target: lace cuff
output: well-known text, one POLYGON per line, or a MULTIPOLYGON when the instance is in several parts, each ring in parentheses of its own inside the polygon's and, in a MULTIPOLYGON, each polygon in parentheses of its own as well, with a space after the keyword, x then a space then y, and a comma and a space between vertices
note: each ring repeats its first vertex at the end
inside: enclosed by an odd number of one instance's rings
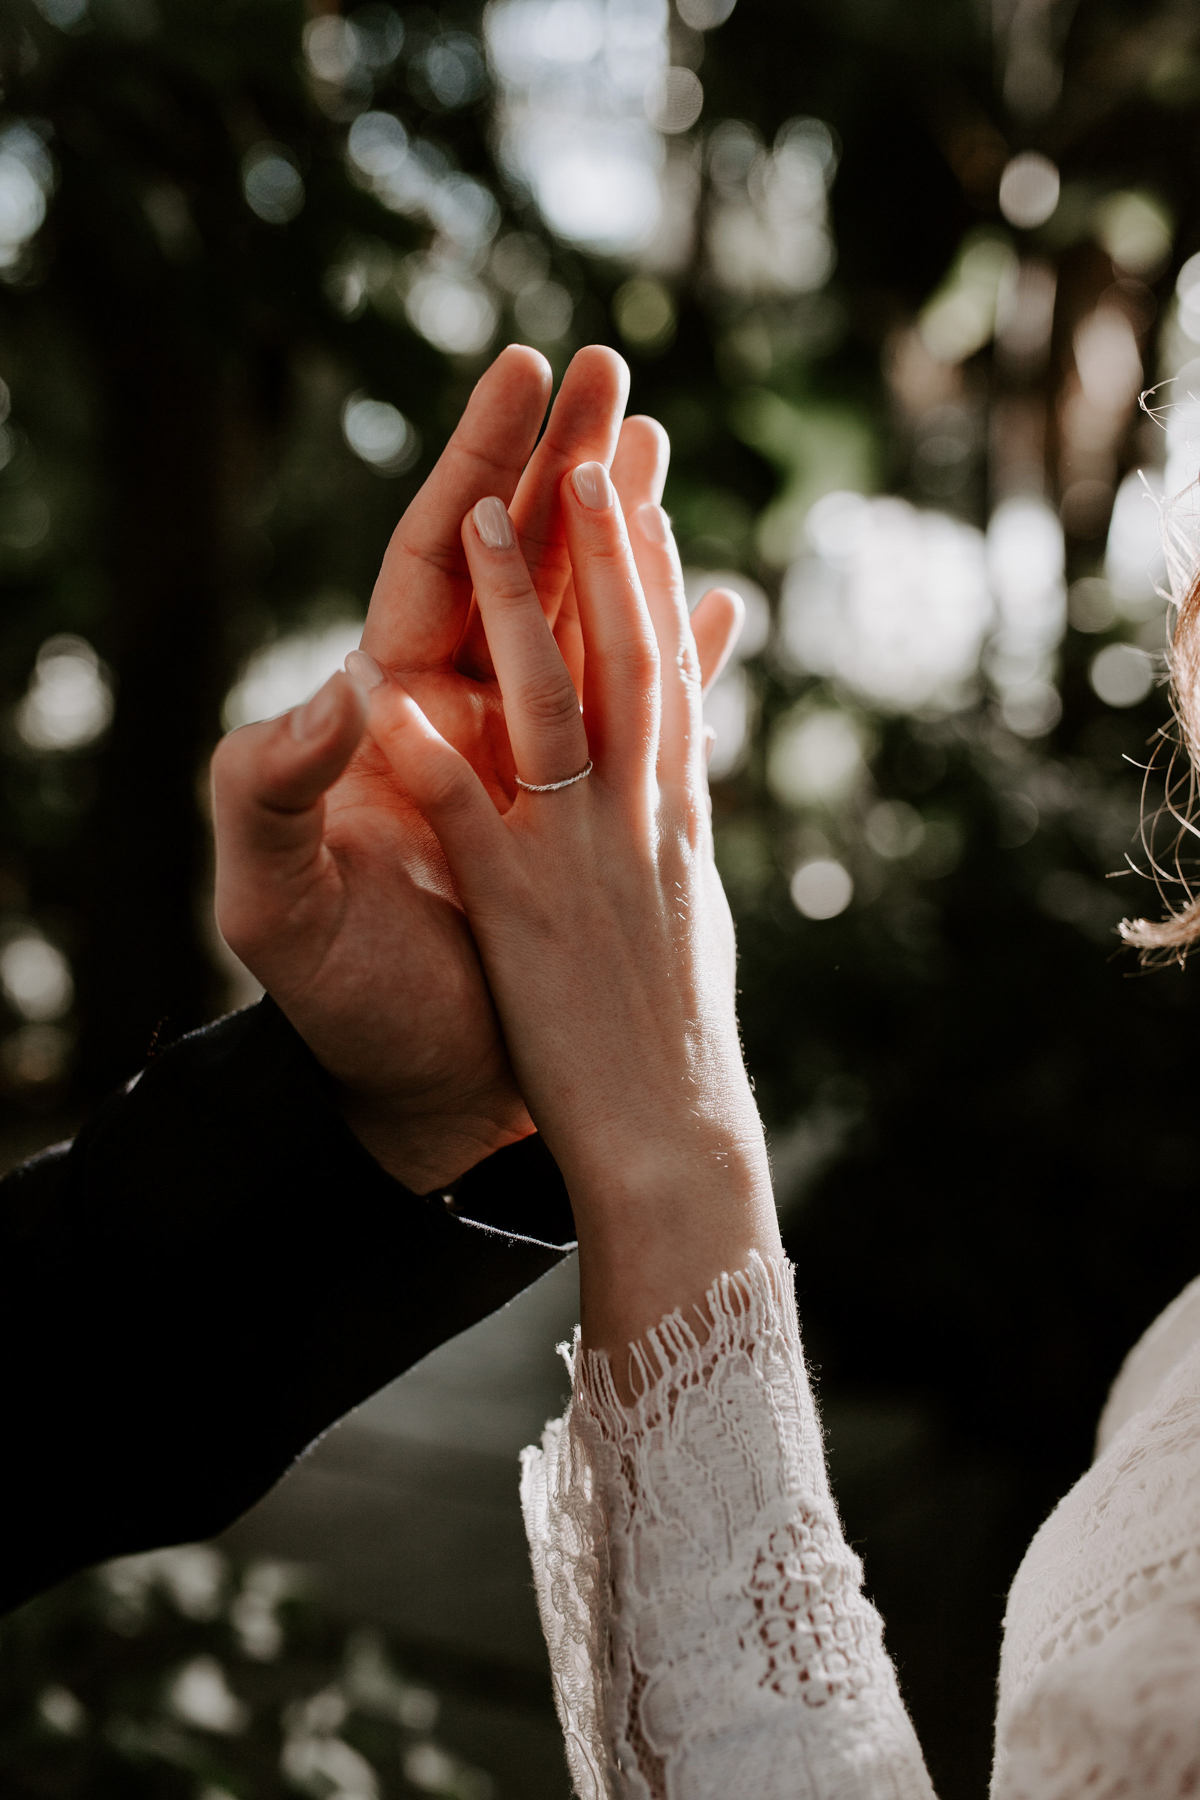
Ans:
POLYGON ((861 1593, 861 1564, 844 1540, 828 1485, 821 1432, 803 1364, 789 1266, 754 1258, 744 1272, 722 1276, 706 1296, 712 1329, 703 1344, 678 1312, 631 1350, 643 1392, 630 1407, 619 1400, 606 1356, 570 1356, 574 1395, 563 1418, 548 1425, 540 1447, 523 1453, 521 1493, 538 1600, 578 1800, 727 1800, 733 1793, 778 1800, 928 1800, 933 1791, 882 1640, 881 1618, 861 1593))

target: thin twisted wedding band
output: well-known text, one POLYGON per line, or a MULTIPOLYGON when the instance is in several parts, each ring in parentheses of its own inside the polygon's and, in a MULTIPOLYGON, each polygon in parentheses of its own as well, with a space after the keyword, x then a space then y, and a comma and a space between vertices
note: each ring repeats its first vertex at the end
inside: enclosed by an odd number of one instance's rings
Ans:
POLYGON ((593 762, 590 758, 585 767, 578 772, 564 779, 544 784, 532 784, 522 780, 519 776, 514 778, 518 787, 528 792, 537 794, 554 792, 570 787, 587 778, 593 770, 593 762))

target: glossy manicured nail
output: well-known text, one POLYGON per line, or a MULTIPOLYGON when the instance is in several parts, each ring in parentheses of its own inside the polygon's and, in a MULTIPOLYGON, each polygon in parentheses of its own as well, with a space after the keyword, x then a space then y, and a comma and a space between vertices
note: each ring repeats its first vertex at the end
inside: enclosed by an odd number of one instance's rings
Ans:
POLYGON ((371 655, 360 649, 356 649, 347 655, 344 666, 347 674, 361 687, 370 690, 382 684, 385 678, 382 669, 371 655))
POLYGON ((599 511, 608 510, 613 503, 614 491, 606 468, 599 462, 590 462, 579 466, 573 471, 571 479, 577 496, 583 505, 589 509, 599 511))
POLYGON ((496 497, 489 497, 479 500, 473 510, 473 518, 478 535, 486 547, 495 550, 511 550, 516 545, 516 537, 510 516, 502 501, 496 497))
POLYGON ((705 725, 703 729, 704 749, 704 756, 706 767, 710 764, 717 737, 717 732, 711 725, 705 725))
POLYGON ((651 542, 662 545, 668 544, 671 540, 671 522, 669 517, 661 506, 654 503, 646 503, 636 509, 633 518, 643 535, 651 542))
POLYGON ((291 724, 293 735, 301 741, 314 739, 324 734, 337 714, 340 703, 338 691, 331 678, 307 704, 291 712, 291 724))

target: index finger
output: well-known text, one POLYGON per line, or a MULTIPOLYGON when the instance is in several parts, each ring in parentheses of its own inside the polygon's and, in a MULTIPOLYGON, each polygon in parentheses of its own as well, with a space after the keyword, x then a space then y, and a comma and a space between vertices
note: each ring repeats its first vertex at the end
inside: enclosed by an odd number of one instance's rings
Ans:
POLYGON ((549 395, 551 376, 546 358, 526 346, 508 346, 477 383, 460 422, 435 467, 393 532, 373 593, 363 637, 363 648, 385 667, 397 672, 441 666, 451 661, 468 616, 472 588, 460 536, 461 520, 479 498, 496 494, 506 501, 512 497, 536 439, 549 395))

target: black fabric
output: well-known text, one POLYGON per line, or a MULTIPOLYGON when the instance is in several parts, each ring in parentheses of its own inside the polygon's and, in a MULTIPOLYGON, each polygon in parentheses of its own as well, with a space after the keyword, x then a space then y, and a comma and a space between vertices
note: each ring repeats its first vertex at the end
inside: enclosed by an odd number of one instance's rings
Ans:
POLYGON ((259 1499, 306 1447, 342 1415, 439 1344, 499 1307, 560 1260, 575 1232, 557 1167, 536 1138, 496 1154, 458 1183, 452 1203, 414 1195, 380 1169, 342 1122, 320 1066, 277 1008, 267 1000, 178 1042, 154 1061, 130 1089, 107 1102, 73 1142, 34 1158, 0 1183, 0 1365, 4 1370, 3 1528, 0 1532, 0 1610, 6 1610, 73 1571, 110 1556, 213 1535, 259 1499))

